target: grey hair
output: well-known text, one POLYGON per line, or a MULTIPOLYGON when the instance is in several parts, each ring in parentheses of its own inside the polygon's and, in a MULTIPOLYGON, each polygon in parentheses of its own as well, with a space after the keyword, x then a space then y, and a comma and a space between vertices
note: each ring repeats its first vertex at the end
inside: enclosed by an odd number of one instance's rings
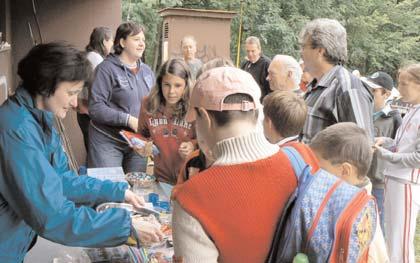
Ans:
POLYGON ((335 65, 340 64, 344 64, 347 60, 347 36, 346 29, 336 20, 323 18, 319 18, 311 21, 304 27, 300 34, 300 42, 303 43, 308 38, 311 42, 312 48, 324 48, 325 50, 324 56, 328 62, 335 65))
POLYGON ((295 86, 298 86, 300 84, 302 75, 303 73, 302 69, 298 62, 292 57, 287 55, 277 55, 273 58, 272 62, 277 61, 281 62, 285 65, 287 69, 291 70, 293 74, 292 78, 295 84, 295 86))
POLYGON ((185 35, 181 41, 181 46, 182 46, 184 42, 188 39, 192 40, 195 46, 196 44, 197 46, 197 42, 195 38, 191 35, 186 35, 186 37, 185 35))
POLYGON ((259 38, 258 38, 254 36, 251 36, 249 37, 245 40, 246 45, 247 44, 256 44, 259 49, 261 49, 261 46, 259 38))

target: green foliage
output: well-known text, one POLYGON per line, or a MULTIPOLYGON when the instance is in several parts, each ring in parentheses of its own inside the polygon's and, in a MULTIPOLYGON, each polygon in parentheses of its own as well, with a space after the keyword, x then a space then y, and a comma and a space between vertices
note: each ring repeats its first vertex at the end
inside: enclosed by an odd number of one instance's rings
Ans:
MULTIPOLYGON (((346 27, 348 35, 348 60, 347 67, 351 69, 359 69, 362 74, 368 74, 378 70, 383 70, 394 75, 401 64, 408 60, 420 61, 420 1, 416 0, 286 0, 268 0, 262 1, 250 0, 128 0, 123 0, 123 20, 127 19, 127 14, 130 13, 130 19, 146 26, 147 49, 146 60, 149 64, 153 63, 155 46, 159 43, 158 29, 161 25, 161 19, 157 13, 161 8, 170 7, 177 7, 203 9, 217 9, 235 11, 239 14, 233 19, 231 27, 231 59, 236 59, 238 33, 240 20, 240 8, 242 2, 243 8, 243 32, 241 42, 243 44, 246 37, 253 35, 259 37, 262 43, 264 54, 271 57, 277 54, 289 54, 299 59, 299 34, 305 23, 315 18, 322 17, 337 19, 346 27)), ((242 45, 241 51, 241 59, 246 55, 242 45)))

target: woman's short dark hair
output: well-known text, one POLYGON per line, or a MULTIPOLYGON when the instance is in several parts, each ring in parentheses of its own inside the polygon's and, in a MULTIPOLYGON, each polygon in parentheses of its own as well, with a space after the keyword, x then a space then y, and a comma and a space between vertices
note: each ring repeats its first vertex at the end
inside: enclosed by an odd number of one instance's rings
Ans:
POLYGON ((95 27, 90 36, 90 40, 88 45, 86 47, 86 51, 89 52, 93 51, 99 53, 102 57, 106 57, 107 53, 106 49, 103 43, 104 40, 107 41, 112 38, 112 32, 110 28, 106 27, 95 27))
POLYGON ((140 33, 140 32, 144 32, 144 30, 143 26, 136 24, 132 22, 128 22, 120 25, 117 30, 115 35, 114 44, 114 53, 118 55, 120 55, 122 52, 124 48, 120 45, 120 40, 122 39, 126 40, 128 36, 132 35, 136 35, 140 33))
POLYGON ((34 97, 40 95, 48 97, 54 94, 57 86, 60 82, 67 81, 84 81, 85 85, 89 85, 92 77, 92 67, 89 61, 87 60, 85 52, 81 52, 69 44, 53 42, 54 43, 41 44, 34 47, 28 53, 18 64, 18 74, 22 80, 22 86, 34 97))

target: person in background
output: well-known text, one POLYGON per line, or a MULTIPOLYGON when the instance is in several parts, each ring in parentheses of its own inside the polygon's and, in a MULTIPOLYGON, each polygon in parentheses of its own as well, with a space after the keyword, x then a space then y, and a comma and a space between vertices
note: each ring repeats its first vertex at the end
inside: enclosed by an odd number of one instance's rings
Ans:
POLYGON ((303 99, 293 92, 289 91, 275 91, 264 97, 263 104, 264 119, 263 124, 265 136, 270 143, 282 146, 293 141, 297 141, 306 119, 307 113, 307 107, 303 99))
POLYGON ((375 148, 380 159, 384 161, 385 187, 385 198, 384 202, 385 220, 385 234, 391 262, 408 262, 412 263, 416 262, 415 257, 414 241, 417 217, 420 206, 420 105, 420 63, 409 65, 400 69, 398 77, 398 88, 402 97, 402 101, 413 105, 404 117, 401 125, 398 129, 394 139, 383 137, 376 138, 375 148))
POLYGON ((247 61, 242 64, 241 69, 242 69, 251 74, 259 86, 261 90, 261 102, 265 96, 270 92, 270 87, 269 83, 267 79, 268 74, 268 70, 271 60, 267 57, 262 54, 261 46, 260 41, 257 37, 251 36, 246 39, 245 44, 246 51, 247 55, 247 61))
POLYGON ((22 81, 15 93, 0 108, 0 256, 0 263, 22 262, 28 250, 35 244, 37 234, 51 241, 69 246, 94 247, 116 246, 126 243, 130 237, 138 236, 141 242, 157 242, 163 238, 158 225, 132 218, 126 209, 110 209, 100 214, 90 207, 105 202, 126 202, 140 208, 145 201, 127 189, 129 184, 98 180, 87 176, 79 176, 70 168, 58 133, 54 127, 55 117, 64 119, 69 111, 77 107, 78 94, 82 91, 83 86, 88 85, 92 72, 91 66, 84 53, 69 45, 57 43, 35 45, 18 64, 18 74, 22 81))
POLYGON ((270 88, 272 91, 277 90, 286 90, 293 91, 297 93, 301 93, 299 85, 301 81, 302 73, 302 69, 298 63, 293 57, 285 55, 276 55, 271 62, 268 70, 268 74, 267 79, 269 82, 270 88))
MULTIPOLYGON (((159 181, 175 185, 181 166, 189 154, 196 148, 194 123, 188 122, 184 119, 188 108, 190 94, 192 87, 192 82, 189 68, 183 60, 179 59, 171 59, 164 63, 160 68, 155 87, 151 91, 150 95, 143 100, 139 118, 139 127, 138 132, 142 137, 153 140, 149 144, 154 143, 158 148, 160 152, 154 159, 154 174, 159 181)), ((152 155, 151 147, 146 146, 144 147, 133 147, 139 154, 146 157, 152 155)))
MULTIPOLYGON (((107 55, 111 52, 114 40, 111 29, 107 27, 95 27, 90 36, 90 40, 88 45, 86 46, 87 58, 91 64, 93 69, 102 62, 107 55)), ((82 91, 79 96, 77 118, 79 126, 82 132, 85 146, 86 152, 88 152, 88 135, 90 120, 88 109, 88 100, 89 92, 88 87, 84 87, 82 91)))
POLYGON ((301 58, 299 62, 299 63, 303 73, 302 74, 301 81, 300 85, 299 85, 302 92, 305 93, 307 90, 307 85, 313 81, 313 77, 305 70, 305 65, 303 60, 301 58))
POLYGON ((192 36, 186 36, 182 39, 181 43, 181 47, 183 55, 184 60, 188 65, 190 69, 192 78, 195 80, 198 71, 199 71, 203 64, 201 60, 197 58, 196 57, 197 47, 197 43, 194 37, 192 36))
MULTIPOLYGON (((310 147, 318 158, 320 167, 328 172, 337 176, 346 182, 357 187, 366 189, 369 194, 371 194, 372 184, 367 176, 372 158, 371 140, 367 135, 364 129, 358 127, 355 123, 349 122, 343 122, 328 127, 317 134, 311 142, 310 147)), ((368 258, 368 263, 386 263, 390 262, 388 256, 384 238, 379 222, 379 217, 378 217, 376 228, 371 230, 373 234, 373 238, 369 247, 368 258)))
POLYGON ((346 29, 336 20, 321 18, 308 22, 300 33, 301 56, 305 64, 305 70, 315 78, 308 86, 308 90, 305 94, 305 100, 308 106, 308 116, 302 134, 302 141, 308 143, 320 131, 333 124, 341 122, 354 122, 360 127, 364 128, 373 141, 373 97, 368 88, 362 83, 360 79, 352 74, 343 66, 347 59, 347 36, 346 29))
MULTIPOLYGON (((377 72, 366 78, 364 77, 360 78, 370 86, 374 99, 374 112, 373 116, 374 126, 374 137, 389 137, 394 139, 398 128, 401 124, 402 120, 401 116, 398 110, 392 110, 389 104, 385 104, 391 94, 394 84, 392 77, 388 74, 384 72, 377 72)), ((385 182, 384 173, 384 162, 378 158, 377 153, 374 154, 371 166, 368 175, 373 185, 372 193, 375 197, 377 201, 382 231, 385 231, 384 226, 384 211, 383 207, 384 199, 384 188, 385 182)))
POLYGON ((88 164, 89 168, 102 167, 123 167, 125 173, 142 171, 146 171, 146 159, 138 155, 118 133, 122 130, 128 130, 135 133, 138 128, 138 118, 140 111, 142 99, 148 95, 154 84, 155 80, 154 74, 150 68, 140 60, 146 47, 143 27, 133 23, 129 22, 120 25, 116 32, 114 43, 114 53, 109 55, 97 68, 89 99, 89 111, 91 122, 89 129, 89 143, 88 164))

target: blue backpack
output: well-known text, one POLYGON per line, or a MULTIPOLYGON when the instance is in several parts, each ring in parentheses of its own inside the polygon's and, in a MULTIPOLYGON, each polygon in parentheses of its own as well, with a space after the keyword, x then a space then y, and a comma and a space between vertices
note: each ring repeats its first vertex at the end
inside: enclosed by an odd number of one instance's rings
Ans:
POLYGON ((311 173, 311 167, 307 165, 297 150, 292 147, 284 147, 284 151, 287 155, 293 167, 298 180, 298 187, 289 199, 279 220, 267 261, 269 263, 291 262, 296 254, 300 252, 306 254, 311 262, 330 262, 335 263, 348 262, 352 263, 367 262, 368 256, 368 249, 374 235, 377 223, 377 212, 375 200, 367 191, 348 184, 337 177, 321 169, 314 174, 311 173))

